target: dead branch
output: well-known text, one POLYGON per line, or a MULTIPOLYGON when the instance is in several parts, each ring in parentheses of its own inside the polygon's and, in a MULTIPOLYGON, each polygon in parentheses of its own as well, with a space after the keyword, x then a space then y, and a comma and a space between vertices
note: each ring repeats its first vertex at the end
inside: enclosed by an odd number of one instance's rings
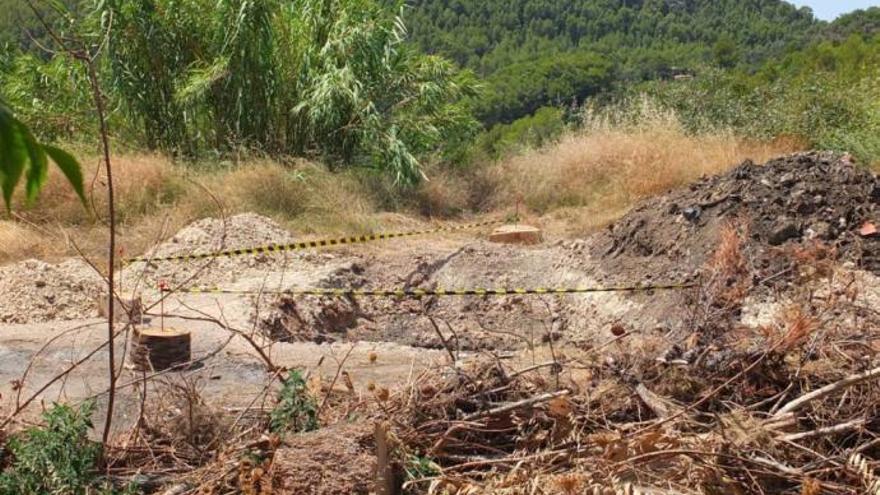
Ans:
POLYGON ((828 427, 820 428, 814 430, 803 432, 788 434, 781 437, 782 440, 791 442, 806 439, 846 432, 861 428, 867 423, 866 419, 862 418, 828 427))
POLYGON ((880 367, 859 374, 855 374, 806 394, 788 403, 780 409, 776 414, 778 416, 786 413, 793 412, 812 402, 852 386, 874 379, 880 378, 880 367))
POLYGON ((376 422, 374 434, 377 452, 377 466, 375 487, 376 491, 379 495, 394 495, 397 490, 394 481, 393 471, 391 466, 390 449, 388 443, 388 428, 384 423, 376 422))
POLYGON ((343 369, 346 362, 350 356, 357 344, 353 344, 348 350, 344 356, 341 361, 338 362, 337 369, 333 379, 323 399, 316 412, 316 416, 319 416, 326 405, 328 401, 334 387, 343 369))
POLYGON ((651 409, 658 418, 663 419, 679 412, 681 408, 672 403, 667 399, 663 398, 649 390, 644 384, 640 383, 635 390, 640 399, 651 409))
POLYGON ((516 371, 512 373, 507 378, 512 379, 517 377, 539 369, 550 367, 557 369, 562 365, 556 361, 551 361, 530 366, 521 370, 516 371))
POLYGON ((518 409, 531 406, 552 400, 556 398, 566 396, 570 394, 570 390, 561 390, 556 392, 546 393, 530 398, 515 402, 491 409, 470 414, 461 419, 464 421, 472 421, 480 418, 502 414, 518 409))
POLYGON ((444 348, 447 352, 450 357, 451 361, 453 365, 457 362, 457 359, 447 340, 442 333, 434 318, 428 314, 426 308, 425 313, 432 326, 434 329, 444 348))

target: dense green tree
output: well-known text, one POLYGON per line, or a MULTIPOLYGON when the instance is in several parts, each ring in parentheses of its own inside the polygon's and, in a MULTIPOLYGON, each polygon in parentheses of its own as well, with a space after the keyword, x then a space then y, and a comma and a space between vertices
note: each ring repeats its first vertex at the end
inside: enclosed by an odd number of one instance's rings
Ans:
POLYGON ((693 80, 672 82, 654 81, 630 89, 629 93, 646 92, 662 104, 674 109, 688 129, 698 132, 710 129, 733 130, 739 134, 764 139, 771 139, 780 136, 797 136, 816 148, 848 151, 867 161, 880 161, 880 47, 880 37, 866 40, 859 35, 853 35, 842 43, 825 41, 767 62, 755 72, 741 70, 725 71, 714 69, 702 71, 693 80))
POLYGON ((565 112, 561 109, 553 107, 544 107, 539 109, 532 115, 521 118, 510 124, 497 124, 479 138, 479 151, 491 158, 498 158, 507 153, 515 153, 524 149, 539 148, 550 143, 560 136, 567 128, 565 116, 565 112))
POLYGON ((529 62, 514 63, 492 74, 486 81, 487 89, 475 104, 478 115, 485 124, 490 125, 500 122, 509 122, 532 113, 542 106, 578 106, 586 97, 596 94, 610 85, 612 73, 611 63, 601 56, 587 52, 570 52, 555 56, 542 58, 529 62))
MULTIPOLYGON (((450 56, 459 63, 487 74, 506 66, 513 61, 534 56, 536 51, 567 51, 577 47, 605 50, 607 54, 627 63, 633 50, 656 49, 663 50, 671 45, 711 46, 720 40, 729 40, 744 51, 744 61, 760 61, 770 55, 783 53, 789 46, 802 44, 821 24, 808 9, 799 9, 781 0, 574 0, 562 2, 554 0, 414 0, 407 14, 414 40, 425 50, 450 56)), ((673 63, 680 65, 696 62, 706 62, 704 50, 679 50, 673 63)))
MULTIPOLYGON (((412 0, 408 6, 397 0, 62 0, 78 19, 90 11, 87 36, 101 37, 106 57, 100 67, 118 136, 145 146, 184 155, 250 150, 277 155, 318 156, 335 167, 353 164, 384 169, 401 182, 417 181, 424 160, 463 158, 478 128, 474 115, 487 127, 503 125, 486 139, 493 155, 517 136, 534 146, 536 129, 557 129, 555 116, 592 98, 607 101, 624 88, 653 80, 652 88, 686 88, 709 108, 712 121, 745 126, 765 102, 784 93, 787 102, 807 113, 812 100, 824 110, 835 108, 834 92, 867 85, 863 67, 872 65, 874 46, 852 34, 869 35, 880 27, 880 7, 851 13, 830 24, 816 20, 810 11, 779 0, 412 0), (696 82, 680 85, 671 83, 675 75, 701 73, 696 82), (815 74, 830 74, 838 87, 817 79, 815 74), (480 94, 471 70, 483 77, 480 94), (718 98, 700 98, 714 91, 718 98)), ((18 115, 40 138, 74 138, 92 126, 82 71, 40 49, 46 33, 24 1, 0 0, 0 96, 18 109, 18 115)), ((784 125, 768 124, 761 135, 780 130, 809 132, 807 121, 792 119, 784 125)), ((49 8, 45 17, 62 31, 74 24, 49 8)), ((42 0, 41 6, 59 5, 59 1, 42 0)))
POLYGON ((713 48, 713 57, 716 65, 723 68, 732 68, 736 66, 738 61, 737 47, 734 41, 728 37, 723 37, 716 41, 713 48))

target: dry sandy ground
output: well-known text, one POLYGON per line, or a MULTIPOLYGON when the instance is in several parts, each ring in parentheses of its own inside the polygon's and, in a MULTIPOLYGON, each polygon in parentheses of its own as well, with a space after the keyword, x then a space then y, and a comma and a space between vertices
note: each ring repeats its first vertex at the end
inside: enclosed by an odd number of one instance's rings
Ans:
MULTIPOLYGON (((524 287, 597 285, 603 277, 590 262, 585 245, 552 239, 536 247, 498 245, 485 242, 486 230, 441 237, 417 238, 255 259, 223 260, 200 271, 190 266, 177 268, 132 266, 122 278, 128 290, 136 285, 150 309, 142 324, 192 331, 194 369, 171 374, 194 384, 209 403, 226 408, 246 407, 264 389, 269 374, 264 360, 242 333, 248 335, 277 366, 306 369, 330 381, 344 358, 345 368, 358 390, 370 383, 391 387, 404 383, 414 374, 447 356, 430 323, 429 315, 457 332, 456 345, 462 355, 484 352, 531 361, 537 359, 535 349, 546 344, 548 335, 573 341, 604 335, 611 323, 637 314, 644 296, 609 294, 499 298, 447 298, 430 302, 388 299, 338 303, 356 306, 354 321, 336 328, 324 321, 308 320, 306 324, 321 327, 318 340, 309 335, 280 342, 267 339, 257 323, 277 311, 277 297, 228 294, 174 294, 162 305, 153 306, 160 296, 153 286, 162 276, 195 287, 219 287, 238 290, 273 290, 297 287, 337 287, 356 286, 373 288, 422 287, 524 287), (196 279, 185 280, 197 271, 196 279)), ((43 321, 43 315, 28 323, 0 324, 0 386, 3 414, 13 410, 61 372, 94 352, 68 376, 39 393, 23 417, 32 418, 45 406, 55 401, 73 402, 95 397, 101 410, 106 404, 107 352, 99 347, 106 341, 106 322, 94 316, 95 308, 88 304, 79 308, 85 318, 43 321)), ((135 422, 141 394, 133 384, 143 377, 121 358, 120 393, 117 428, 123 431, 135 422)), ((326 303, 315 299, 298 302, 301 313, 315 315, 326 309, 326 303)), ((127 356, 126 335, 117 338, 117 356, 127 356)), ((33 283, 26 276, 19 284, 33 283)), ((238 242, 249 243, 247 235, 238 242)))

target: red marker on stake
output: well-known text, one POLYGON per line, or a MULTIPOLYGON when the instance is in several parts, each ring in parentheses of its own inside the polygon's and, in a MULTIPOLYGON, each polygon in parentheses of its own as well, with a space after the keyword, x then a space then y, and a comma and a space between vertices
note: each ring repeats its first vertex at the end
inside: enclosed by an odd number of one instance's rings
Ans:
POLYGON ((168 284, 165 280, 161 280, 158 282, 158 286, 160 293, 160 326, 162 331, 165 332, 164 318, 165 314, 164 307, 165 293, 170 292, 168 288, 168 284))

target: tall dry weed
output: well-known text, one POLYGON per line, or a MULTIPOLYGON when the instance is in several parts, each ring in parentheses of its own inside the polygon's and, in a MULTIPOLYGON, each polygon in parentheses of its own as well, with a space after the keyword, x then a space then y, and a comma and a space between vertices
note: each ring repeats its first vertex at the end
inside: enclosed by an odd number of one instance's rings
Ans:
MULTIPOLYGON (((117 211, 123 224, 130 219, 151 215, 174 202, 183 191, 179 172, 169 160, 158 155, 140 154, 114 157, 114 184, 118 198, 117 211)), ((83 208, 64 178, 55 168, 51 169, 47 183, 36 205, 27 208, 20 200, 15 203, 15 209, 32 221, 48 223, 52 222, 68 225, 77 225, 100 221, 106 214, 106 174, 96 159, 88 158, 83 160, 85 182, 89 203, 88 208, 83 208)))
POLYGON ((583 130, 565 136, 555 145, 506 160, 493 167, 491 174, 499 184, 496 204, 512 204, 517 197, 522 197, 529 209, 539 214, 575 207, 582 213, 582 228, 586 230, 599 226, 617 217, 638 200, 688 183, 705 175, 721 173, 748 158, 760 164, 770 158, 800 150, 800 144, 788 139, 767 143, 744 140, 731 133, 688 134, 673 113, 648 105, 636 118, 585 113, 583 130))
POLYGON ((0 220, 0 263, 29 258, 45 258, 50 251, 48 244, 45 242, 44 235, 38 231, 20 222, 0 220))
MULTIPOLYGON (((265 160, 247 162, 233 168, 215 165, 194 167, 172 163, 169 159, 155 155, 126 155, 113 158, 121 246, 128 253, 139 253, 197 218, 253 211, 269 216, 301 233, 357 233, 373 230, 377 224, 375 203, 365 184, 349 173, 334 174, 322 166, 305 162, 287 165, 265 160)), ((13 209, 22 220, 0 222, 0 262, 16 261, 30 257, 54 258, 76 254, 68 239, 94 260, 102 262, 105 257, 106 178, 96 159, 86 158, 83 162, 89 203, 84 207, 59 173, 53 170, 38 202, 29 207, 18 197, 13 209)))
MULTIPOLYGON (((801 149, 792 139, 763 144, 744 140, 730 133, 687 134, 675 114, 645 101, 633 114, 583 112, 583 130, 565 136, 551 146, 492 164, 458 169, 434 167, 426 170, 430 180, 411 190, 403 191, 372 174, 356 171, 330 172, 327 167, 303 161, 287 164, 266 160, 253 160, 234 165, 210 163, 195 167, 175 164, 165 157, 148 154, 133 154, 114 157, 114 162, 122 245, 128 253, 138 253, 197 218, 250 211, 270 216, 298 233, 308 235, 359 234, 386 228, 416 228, 419 220, 396 214, 407 213, 428 217, 452 217, 473 213, 489 213, 497 217, 521 206, 543 218, 544 228, 552 228, 555 221, 568 234, 581 235, 618 218, 636 201, 695 180, 703 175, 719 173, 748 158, 758 162, 801 149)), ((106 206, 105 177, 96 157, 83 159, 90 201, 87 209, 82 207, 59 173, 53 171, 37 206, 26 208, 19 200, 14 207, 26 221, 38 226, 37 231, 18 221, 15 229, 6 224, 0 232, 4 242, 0 259, 11 261, 32 255, 55 256, 74 254, 65 240, 72 239, 98 262, 106 255, 104 221, 106 206), (39 245, 37 237, 51 237, 51 241, 39 245)))
MULTIPOLYGON (((377 210, 364 186, 350 173, 333 173, 319 165, 307 162, 285 165, 271 161, 258 161, 242 165, 230 171, 225 171, 201 178, 203 185, 222 201, 228 213, 235 213, 251 211, 270 216, 303 233, 324 233, 360 232, 368 228, 369 216, 377 210)), ((201 200, 191 202, 190 207, 194 212, 206 207, 209 211, 213 206, 205 202, 204 192, 201 200)))

